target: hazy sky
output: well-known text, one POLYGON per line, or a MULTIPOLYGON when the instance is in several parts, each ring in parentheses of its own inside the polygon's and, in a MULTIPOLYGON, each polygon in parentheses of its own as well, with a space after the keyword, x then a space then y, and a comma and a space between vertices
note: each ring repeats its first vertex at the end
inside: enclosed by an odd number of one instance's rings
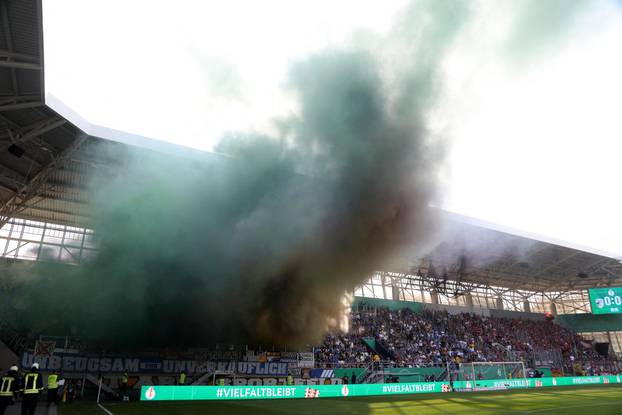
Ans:
MULTIPOLYGON (((483 220, 622 255, 622 77, 622 3, 614 0, 594 0, 558 35, 553 34, 541 51, 534 55, 524 55, 519 44, 508 54, 498 43, 518 1, 485 1, 444 63, 445 86, 440 105, 435 111, 436 129, 452 140, 444 208, 483 220)), ((226 130, 270 130, 272 118, 296 111, 295 105, 282 87, 290 64, 314 51, 350 42, 361 29, 381 35, 390 28, 393 17, 408 1, 240 1, 50 0, 44 2, 46 90, 92 123, 208 151, 226 130)))

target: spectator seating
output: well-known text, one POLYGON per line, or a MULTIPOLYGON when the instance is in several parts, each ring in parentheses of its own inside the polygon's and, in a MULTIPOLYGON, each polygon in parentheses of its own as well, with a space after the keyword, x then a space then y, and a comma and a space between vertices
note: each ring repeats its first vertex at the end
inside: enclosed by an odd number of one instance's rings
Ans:
POLYGON ((379 354, 385 362, 397 367, 421 367, 445 364, 448 360, 452 362, 476 362, 522 360, 528 364, 535 350, 551 350, 561 353, 563 365, 568 372, 610 373, 619 371, 622 366, 614 357, 599 356, 585 339, 566 328, 545 319, 541 321, 487 317, 468 313, 458 314, 436 311, 425 311, 419 314, 409 309, 391 310, 387 308, 376 308, 363 311, 354 311, 351 316, 351 328, 348 334, 334 333, 327 335, 321 345, 315 348, 316 364, 335 366, 362 366, 370 363, 374 354, 379 354))

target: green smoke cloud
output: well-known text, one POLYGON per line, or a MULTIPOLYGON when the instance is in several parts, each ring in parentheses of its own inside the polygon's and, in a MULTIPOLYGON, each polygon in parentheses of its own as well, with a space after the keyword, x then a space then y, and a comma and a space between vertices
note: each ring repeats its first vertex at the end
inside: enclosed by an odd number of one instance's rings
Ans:
MULTIPOLYGON (((132 149, 111 150, 120 165, 114 170, 93 178, 91 203, 100 252, 92 262, 73 268, 28 270, 29 279, 12 279, 12 296, 6 300, 20 311, 22 325, 50 330, 71 330, 110 348, 134 349, 149 346, 184 346, 231 342, 295 347, 318 340, 343 309, 342 296, 366 280, 372 271, 384 266, 396 254, 407 250, 412 257, 427 252, 437 217, 430 205, 439 202, 439 179, 444 159, 445 142, 430 133, 429 117, 439 101, 442 61, 472 11, 460 2, 434 0, 413 3, 386 38, 376 38, 366 47, 358 46, 320 52, 292 66, 288 86, 300 104, 299 114, 280 122, 280 135, 232 134, 222 139, 216 150, 229 157, 210 155, 197 161, 132 149)), ((13 275, 24 272, 14 268, 13 275)))

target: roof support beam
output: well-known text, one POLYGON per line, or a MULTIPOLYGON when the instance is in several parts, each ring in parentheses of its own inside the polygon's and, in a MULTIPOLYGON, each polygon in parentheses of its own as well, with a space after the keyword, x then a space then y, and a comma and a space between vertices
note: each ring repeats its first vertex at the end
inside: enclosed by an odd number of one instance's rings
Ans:
POLYGON ((4 67, 17 69, 34 70, 41 70, 41 65, 33 63, 23 62, 8 61, 4 60, 0 60, 0 67, 4 67))
POLYGON ((5 151, 11 144, 18 145, 23 144, 34 139, 35 138, 67 123, 66 119, 58 117, 53 117, 40 121, 23 128, 18 132, 11 133, 9 129, 9 134, 12 138, 11 143, 0 145, 0 151, 5 151))
POLYGON ((20 101, 29 101, 40 100, 40 96, 38 94, 36 95, 1 95, 0 98, 0 103, 4 104, 11 103, 16 103, 20 101))
POLYGON ((2 184, 0 184, 0 189, 4 190, 4 191, 13 193, 15 190, 16 189, 12 189, 2 184))
POLYGON ((6 50, 0 50, 0 58, 8 58, 31 62, 35 63, 39 63, 39 59, 38 57, 25 54, 17 53, 6 50))
POLYGON ((556 261, 544 268, 540 270, 535 273, 530 275, 530 277, 535 277, 533 278, 540 276, 545 275, 548 271, 557 267, 561 264, 574 257, 582 253, 581 251, 574 251, 568 255, 556 261))
POLYGON ((52 209, 47 207, 43 208, 35 205, 25 205, 23 211, 29 211, 27 210, 37 211, 45 213, 49 213, 71 217, 75 217, 79 218, 85 222, 90 218, 74 213, 76 212, 71 212, 63 210, 56 209, 52 209))
POLYGON ((5 111, 11 111, 21 109, 29 108, 40 107, 44 105, 43 102, 39 101, 32 101, 34 102, 18 103, 12 104, 0 105, 0 112, 5 111))
MULTIPOLYGON (((0 1, 0 12, 2 21, 2 25, 4 29, 4 34, 9 54, 13 52, 13 44, 8 13, 7 2, 5 1, 0 1)), ((17 75, 14 67, 10 69, 11 75, 12 87, 14 95, 19 95, 19 85, 17 81, 17 75)), ((12 57, 6 57, 10 60, 12 57)), ((39 72, 42 73, 42 71, 39 72)))
POLYGON ((28 208, 27 203, 32 199, 38 196, 46 190, 46 186, 50 186, 47 182, 48 177, 56 170, 61 168, 69 160, 71 156, 82 144, 88 137, 83 134, 79 134, 71 145, 64 150, 47 165, 41 169, 29 180, 27 184, 18 189, 9 200, 0 207, 0 228, 12 217, 18 214, 23 210, 28 208))
MULTIPOLYGON (((14 134, 18 136, 27 132, 29 128, 40 125, 39 123, 35 123, 30 126, 22 127, 12 121, 1 114, 0 115, 0 122, 3 122, 8 133, 0 137, 0 138, 4 138, 8 136, 11 140, 12 144, 15 139, 14 134), (11 132, 14 131, 15 133, 11 132)), ((49 149, 51 146, 46 143, 39 137, 35 137, 30 140, 35 144, 41 149, 49 153, 49 149)), ((38 168, 42 166, 40 162, 24 154, 22 157, 38 168)), ((54 153, 57 153, 57 149, 53 149, 54 153)), ((0 105, 0 112, 2 107, 0 105)), ((48 119, 55 119, 53 117, 48 119)))
POLYGON ((41 202, 46 201, 57 201, 71 204, 84 207, 88 207, 88 203, 83 197, 82 199, 75 197, 68 197, 62 193, 58 193, 47 190, 46 193, 55 193, 55 195, 51 196, 47 194, 38 196, 36 201, 34 201, 28 206, 31 207, 41 202))
MULTIPOLYGON (((605 263, 610 259, 607 258, 599 258, 598 260, 592 263, 586 267, 583 267, 587 270, 592 268, 598 265, 605 263)), ((544 291, 548 291, 554 288, 559 285, 562 285, 558 282, 549 285, 542 290, 544 291)), ((576 274, 569 279, 565 281, 568 287, 571 287, 573 283, 573 280, 577 278, 576 274)))
POLYGON ((27 180, 27 178, 21 174, 11 169, 0 163, 0 181, 9 182, 17 187, 21 186, 25 184, 27 180))
POLYGON ((616 272, 612 270, 608 267, 604 265, 600 268, 603 270, 607 272, 612 276, 615 278, 622 278, 622 276, 616 272))

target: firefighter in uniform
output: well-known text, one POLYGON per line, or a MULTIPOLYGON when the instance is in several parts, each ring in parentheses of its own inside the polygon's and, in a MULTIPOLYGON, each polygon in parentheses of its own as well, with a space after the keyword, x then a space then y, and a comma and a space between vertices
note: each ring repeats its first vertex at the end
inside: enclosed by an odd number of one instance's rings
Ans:
POLYGON ((58 405, 59 400, 58 389, 58 380, 59 376, 57 371, 55 371, 48 376, 47 388, 48 392, 47 400, 47 404, 48 408, 52 403, 58 405))
POLYGON ((185 385, 186 381, 186 375, 185 371, 182 370, 178 378, 178 385, 185 385))
POLYGON ((18 368, 15 364, 9 368, 8 373, 0 379, 0 415, 4 415, 7 407, 15 402, 16 395, 20 388, 19 387, 18 368))
POLYGON ((34 415, 36 411, 37 403, 39 395, 43 387, 42 377, 39 371, 39 363, 34 363, 29 371, 24 375, 22 392, 23 394, 21 415, 34 415))

